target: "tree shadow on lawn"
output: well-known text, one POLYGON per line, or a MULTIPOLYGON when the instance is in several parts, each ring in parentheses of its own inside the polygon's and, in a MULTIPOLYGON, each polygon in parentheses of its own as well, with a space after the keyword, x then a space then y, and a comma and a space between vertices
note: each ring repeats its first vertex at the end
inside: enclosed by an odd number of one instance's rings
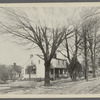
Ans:
POLYGON ((86 83, 91 82, 96 80, 100 77, 92 78, 92 77, 87 81, 83 78, 85 77, 78 79, 80 80, 72 81, 71 79, 67 79, 54 81, 51 82, 51 86, 56 86, 56 85, 60 86, 66 84, 66 85, 69 84, 75 84, 80 83, 78 84, 83 83, 84 83, 88 82, 86 83))
MULTIPOLYGON (((15 86, 8 88, 10 89, 5 89, 0 92, 1 93, 5 94, 6 93, 14 92, 19 91, 23 91, 22 92, 26 90, 34 89, 36 88, 28 87, 17 86, 13 87, 15 86)), ((18 93, 19 93, 20 92, 18 92, 18 93)))
MULTIPOLYGON (((47 89, 52 88, 50 89, 61 88, 61 86, 65 86, 68 84, 68 85, 73 85, 78 83, 78 84, 87 82, 86 81, 83 77, 82 79, 75 81, 70 80, 72 79, 65 79, 53 81, 51 81, 51 85, 49 86, 45 86, 42 84, 41 83, 38 87, 37 85, 35 86, 36 85, 30 86, 26 86, 26 87, 21 85, 17 86, 10 86, 10 88, 8 89, 1 90, 0 93, 6 93, 18 91, 22 91, 20 90, 24 91, 32 89, 42 88, 47 89), (70 84, 70 83, 71 83, 72 84, 70 84), (64 84, 65 84, 66 85, 64 85, 64 84), (59 88, 59 86, 60 86, 60 87, 59 88)), ((97 78, 92 78, 88 80, 87 83, 93 81, 97 80, 97 78)), ((3 87, 7 87, 5 86, 0 86, 3 87)))

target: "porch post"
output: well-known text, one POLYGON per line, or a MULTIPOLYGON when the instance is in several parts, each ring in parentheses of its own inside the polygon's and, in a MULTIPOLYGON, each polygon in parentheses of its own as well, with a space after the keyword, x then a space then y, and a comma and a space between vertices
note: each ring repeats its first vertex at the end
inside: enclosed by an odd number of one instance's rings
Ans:
POLYGON ((53 77, 55 81, 55 68, 53 68, 53 77))

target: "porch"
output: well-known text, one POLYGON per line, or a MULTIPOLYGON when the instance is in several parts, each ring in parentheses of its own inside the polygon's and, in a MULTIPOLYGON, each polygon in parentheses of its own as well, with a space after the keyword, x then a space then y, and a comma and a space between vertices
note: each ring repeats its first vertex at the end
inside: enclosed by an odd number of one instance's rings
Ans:
POLYGON ((67 69, 65 68, 51 68, 50 71, 50 77, 53 81, 54 80, 62 78, 66 78, 68 76, 67 73, 67 69))

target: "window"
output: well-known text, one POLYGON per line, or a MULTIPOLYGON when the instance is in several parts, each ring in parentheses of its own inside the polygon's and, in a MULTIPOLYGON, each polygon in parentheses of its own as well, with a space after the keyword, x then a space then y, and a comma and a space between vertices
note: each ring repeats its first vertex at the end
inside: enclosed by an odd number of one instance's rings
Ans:
POLYGON ((38 60, 39 65, 40 64, 40 60, 38 60))
POLYGON ((62 62, 64 66, 64 59, 62 62))
POLYGON ((36 68, 35 68, 33 69, 32 70, 32 74, 36 74, 36 68))
POLYGON ((33 65, 32 68, 32 74, 36 74, 36 65, 33 65))
POLYGON ((58 66, 60 62, 60 61, 59 59, 58 62, 58 66))
POLYGON ((25 74, 36 74, 36 65, 31 65, 27 66, 27 68, 25 70, 25 74))

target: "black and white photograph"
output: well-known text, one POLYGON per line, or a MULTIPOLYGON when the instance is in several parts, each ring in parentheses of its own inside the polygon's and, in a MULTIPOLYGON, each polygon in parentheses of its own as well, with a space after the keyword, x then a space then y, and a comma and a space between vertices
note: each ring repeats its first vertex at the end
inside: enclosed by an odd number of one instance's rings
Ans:
POLYGON ((31 95, 38 95, 47 95, 51 96, 58 95, 65 96, 74 94, 75 95, 90 95, 94 96, 100 94, 100 36, 100 3, 43 3, 36 3, 32 4, 0 4, 0 95, 15 95, 26 95, 24 96, 31 95))

